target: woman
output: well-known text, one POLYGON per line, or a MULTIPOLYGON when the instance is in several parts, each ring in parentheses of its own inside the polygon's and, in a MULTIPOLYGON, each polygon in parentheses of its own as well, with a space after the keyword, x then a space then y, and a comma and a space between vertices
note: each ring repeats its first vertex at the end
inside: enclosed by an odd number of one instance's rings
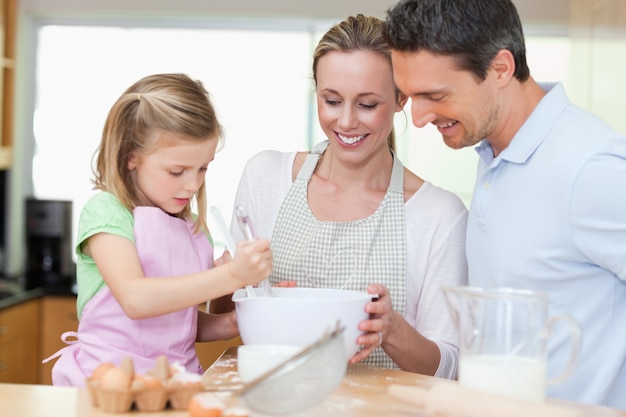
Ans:
POLYGON ((256 227, 257 235, 271 237, 274 267, 269 280, 276 286, 292 280, 297 286, 339 288, 364 291, 380 296, 365 307, 372 317, 359 325, 363 333, 356 342, 364 347, 350 360, 450 378, 456 377, 458 349, 456 332, 450 320, 441 286, 465 284, 467 275, 464 244, 467 211, 458 197, 423 180, 404 167, 394 154, 393 116, 402 110, 407 98, 398 92, 393 81, 390 50, 382 35, 383 21, 357 14, 334 26, 322 37, 314 53, 313 74, 316 88, 319 123, 327 137, 310 152, 287 153, 264 151, 254 156, 246 165, 236 196, 235 204, 245 207, 256 227))

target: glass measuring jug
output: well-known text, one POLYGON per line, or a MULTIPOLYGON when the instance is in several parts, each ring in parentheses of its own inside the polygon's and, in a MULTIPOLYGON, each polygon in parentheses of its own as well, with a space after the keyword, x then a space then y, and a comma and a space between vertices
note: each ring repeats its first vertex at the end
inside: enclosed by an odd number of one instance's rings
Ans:
POLYGON ((459 333, 460 352, 459 363, 459 383, 464 386, 531 401, 544 401, 546 394, 546 384, 555 384, 566 379, 573 368, 577 354, 580 336, 580 327, 569 315, 560 315, 548 318, 548 299, 547 294, 540 292, 507 288, 486 289, 464 286, 444 288, 446 299, 459 333), (547 379, 547 342, 552 327, 558 321, 563 321, 569 326, 570 332, 571 353, 569 363, 560 375, 550 380, 547 379))

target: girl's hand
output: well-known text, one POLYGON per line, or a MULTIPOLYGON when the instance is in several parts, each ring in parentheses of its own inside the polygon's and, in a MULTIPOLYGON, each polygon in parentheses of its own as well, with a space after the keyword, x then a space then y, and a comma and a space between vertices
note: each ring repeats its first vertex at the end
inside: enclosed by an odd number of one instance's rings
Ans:
POLYGON ((359 330, 366 332, 357 338, 357 343, 364 347, 350 359, 351 363, 359 362, 367 357, 379 346, 384 346, 385 341, 394 328, 396 320, 399 315, 393 310, 391 299, 388 289, 383 284, 373 284, 367 287, 367 293, 374 295, 379 295, 377 299, 367 304, 365 310, 370 314, 370 318, 359 323, 359 330))
POLYGON ((224 251, 222 255, 217 259, 214 260, 214 266, 220 266, 226 263, 231 260, 232 260, 232 257, 229 251, 224 251))
POLYGON ((226 263, 235 279, 240 282, 240 288, 249 285, 255 285, 269 276, 272 266, 272 253, 270 247, 270 243, 268 239, 256 239, 252 241, 239 241, 235 256, 231 262, 226 263))

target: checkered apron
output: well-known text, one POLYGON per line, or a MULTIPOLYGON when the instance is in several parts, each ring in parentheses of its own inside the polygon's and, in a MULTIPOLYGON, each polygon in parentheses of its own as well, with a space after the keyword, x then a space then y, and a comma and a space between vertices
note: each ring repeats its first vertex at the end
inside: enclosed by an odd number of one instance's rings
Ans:
MULTIPOLYGON (((307 186, 322 154, 328 145, 328 140, 316 145, 307 158, 281 206, 271 240, 271 245, 274 256, 273 269, 270 279, 272 284, 294 279, 299 287, 330 288, 364 291, 370 283, 381 283, 389 289, 394 309, 404 315, 406 300, 406 253, 405 216, 403 182, 404 177, 403 166, 395 155, 389 188, 377 210, 367 218, 349 222, 317 221, 307 203, 307 186)), ((364 362, 371 365, 389 368, 398 368, 392 360, 379 346, 364 362)))

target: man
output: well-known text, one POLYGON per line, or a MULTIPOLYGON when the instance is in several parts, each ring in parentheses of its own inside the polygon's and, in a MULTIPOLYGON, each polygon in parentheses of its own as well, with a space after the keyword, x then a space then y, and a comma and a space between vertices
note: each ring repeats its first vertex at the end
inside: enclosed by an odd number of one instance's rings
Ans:
MULTIPOLYGON (((626 142, 626 138, 613 131, 599 119, 570 103, 561 84, 538 84, 531 76, 526 62, 523 32, 516 8, 510 0, 402 0, 388 11, 384 34, 391 45, 394 77, 398 88, 412 99, 411 110, 414 125, 420 128, 431 122, 437 127, 447 145, 455 149, 478 144, 479 168, 468 221, 467 246, 470 285, 485 287, 514 287, 544 291, 550 296, 550 316, 567 312, 580 324, 582 331, 581 349, 572 375, 562 383, 547 388, 550 396, 626 409, 626 142)), ((555 376, 565 368, 570 355, 567 328, 557 328, 549 343, 548 376, 555 376)))

